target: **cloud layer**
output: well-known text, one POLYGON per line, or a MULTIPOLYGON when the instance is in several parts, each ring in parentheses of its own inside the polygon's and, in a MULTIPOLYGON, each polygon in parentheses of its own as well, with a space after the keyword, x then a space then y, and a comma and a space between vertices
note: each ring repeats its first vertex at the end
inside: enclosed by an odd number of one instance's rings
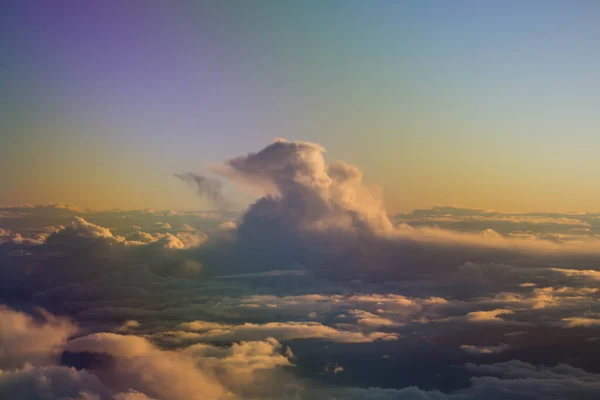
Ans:
POLYGON ((184 175, 206 196, 213 198, 217 211, 185 212, 170 210, 88 210, 62 205, 0 207, 0 398, 105 400, 242 399, 491 399, 598 398, 600 365, 600 272, 596 270, 600 257, 600 214, 516 214, 444 206, 389 216, 377 191, 363 184, 361 170, 343 161, 325 161, 325 150, 317 144, 278 139, 261 150, 226 161, 211 171, 261 195, 241 214, 221 207, 220 186, 201 175, 184 175))

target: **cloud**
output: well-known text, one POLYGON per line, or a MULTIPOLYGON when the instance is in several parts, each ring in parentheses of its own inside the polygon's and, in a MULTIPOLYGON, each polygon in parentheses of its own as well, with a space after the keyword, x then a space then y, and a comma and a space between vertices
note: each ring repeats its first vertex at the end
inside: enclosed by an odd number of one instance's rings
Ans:
POLYGON ((398 389, 387 389, 375 387, 365 388, 350 387, 331 389, 319 389, 307 396, 303 400, 339 399, 352 400, 453 400, 500 399, 523 400, 562 399, 596 399, 600 393, 600 376, 565 364, 561 364, 551 367, 537 366, 515 360, 502 363, 477 365, 468 363, 464 368, 480 376, 472 377, 470 386, 448 394, 433 390, 428 391, 413 387, 398 389))
POLYGON ((141 231, 138 231, 127 234, 127 240, 121 240, 120 243, 129 246, 131 246, 154 243, 162 245, 162 247, 169 249, 183 249, 197 247, 207 242, 208 240, 208 236, 200 232, 196 232, 192 233, 188 232, 179 232, 175 234, 158 232, 150 233, 141 231))
POLYGON ((517 360, 511 360, 503 363, 477 365, 470 363, 465 366, 469 371, 482 373, 488 375, 494 375, 514 379, 559 379, 565 376, 568 376, 585 381, 600 383, 600 375, 595 373, 588 372, 582 369, 574 367, 570 365, 562 363, 555 366, 535 366, 528 363, 517 360))
POLYGON ((356 323, 369 327, 373 328, 384 327, 390 327, 397 326, 400 324, 387 318, 381 317, 381 316, 367 311, 354 309, 347 312, 347 315, 356 319, 356 323))
POLYGON ((566 326, 571 328, 576 327, 595 327, 600 326, 600 318, 580 317, 568 317, 570 318, 565 318, 561 319, 566 323, 566 326))
POLYGON ((341 366, 337 364, 327 364, 324 369, 325 369, 326 372, 330 372, 334 374, 334 375, 340 373, 344 371, 344 368, 341 366))
POLYGON ((530 301, 533 303, 532 308, 537 309, 552 307, 563 306, 569 304, 575 304, 585 302, 591 298, 589 296, 593 295, 599 291, 599 289, 586 287, 579 288, 561 287, 557 288, 551 287, 545 287, 543 288, 536 288, 532 291, 532 295, 530 301))
POLYGON ((503 236, 490 229, 477 233, 470 233, 446 230, 434 227, 412 227, 405 224, 397 227, 396 233, 398 238, 411 239, 418 242, 447 246, 454 245, 475 250, 478 248, 507 251, 515 254, 522 253, 544 256, 558 256, 574 255, 581 256, 592 255, 596 256, 600 255, 600 239, 593 237, 582 238, 577 240, 559 242, 541 239, 534 236, 528 236, 527 238, 503 236))
MULTIPOLYGON (((111 390, 101 383, 97 376, 87 371, 78 371, 73 368, 61 366, 43 366, 37 367, 27 364, 21 369, 0 371, 0 398, 7 399, 34 400, 50 399, 81 400, 109 400, 113 398, 111 390)), ((127 397, 120 397, 120 399, 127 399, 127 397)))
POLYGON ((362 173, 354 166, 341 162, 337 162, 327 165, 323 157, 324 148, 314 143, 302 142, 290 142, 282 139, 278 139, 261 151, 232 159, 226 162, 231 171, 230 175, 237 175, 239 179, 259 185, 266 183, 277 190, 278 195, 264 197, 251 206, 245 214, 241 231, 249 228, 255 218, 267 220, 275 218, 284 223, 286 227, 296 230, 352 229, 366 232, 377 231, 389 231, 392 227, 381 201, 361 184, 362 173))
MULTIPOLYGON (((55 317, 40 310, 41 322, 35 322, 32 316, 2 307, 0 311, 0 342, 2 350, 0 357, 0 373, 0 398, 39 399, 52 398, 88 400, 138 400, 159 399, 166 400, 187 399, 218 400, 262 397, 260 393, 269 393, 276 385, 264 390, 264 384, 272 378, 271 373, 278 373, 281 368, 293 366, 289 359, 294 355, 273 338, 262 341, 234 343, 231 347, 217 347, 201 344, 175 351, 161 350, 143 337, 110 333, 96 333, 70 340, 67 338, 78 331, 68 320, 55 317), (60 361, 71 360, 79 364, 88 362, 86 370, 77 370, 71 367, 54 365, 60 353, 64 353, 60 361), (110 357, 103 362, 94 362, 90 355, 110 357)), ((125 326, 138 328, 139 324, 131 321, 125 326)), ((282 384, 289 378, 282 375, 282 384)))
POLYGON ((208 331, 228 329, 232 328, 232 325, 213 322, 203 321, 194 321, 182 323, 177 325, 176 328, 181 330, 197 332, 204 332, 208 331))
POLYGON ((289 351, 284 351, 280 343, 274 339, 236 343, 229 348, 199 344, 175 351, 159 349, 146 339, 138 336, 127 336, 110 333, 97 333, 72 340, 66 345, 65 350, 75 354, 88 353, 109 355, 117 360, 108 369, 101 367, 92 368, 114 391, 136 390, 148 396, 165 400, 194 399, 202 400, 219 399, 238 399, 235 393, 257 395, 262 391, 271 390, 260 385, 263 378, 270 378, 269 373, 284 367, 292 367, 288 357, 289 351))
POLYGON ((365 293, 361 294, 335 295, 313 293, 304 295, 292 296, 255 295, 242 298, 238 305, 259 305, 268 309, 275 309, 280 313, 296 318, 305 319, 311 315, 315 316, 336 317, 345 323, 354 323, 354 329, 365 331, 373 330, 379 327, 398 327, 416 317, 422 312, 426 313, 435 308, 448 303, 445 299, 437 297, 425 298, 412 298, 395 294, 365 293))
MULTIPOLYGON (((324 156, 325 149, 318 144, 277 139, 260 151, 231 159, 215 172, 232 181, 265 189, 266 193, 248 208, 238 223, 236 240, 220 249, 231 259, 222 263, 232 269, 228 273, 260 272, 260 270, 290 268, 292 264, 298 264, 325 276, 346 276, 354 274, 363 274, 372 279, 399 279, 404 275, 414 273, 445 273, 465 262, 502 262, 510 260, 529 260, 533 257, 542 262, 550 260, 557 262, 587 261, 600 259, 600 237, 563 232, 560 237, 546 232, 518 236, 516 232, 504 229, 503 234, 482 224, 480 231, 461 231, 411 223, 401 223, 395 226, 391 221, 378 192, 362 183, 362 173, 357 167, 342 161, 326 162, 324 156)), ((593 228, 592 223, 582 217, 520 215, 502 216, 494 214, 495 219, 509 220, 511 225, 526 223, 530 227, 542 227, 593 228)), ((216 268, 206 264, 205 274, 216 274, 216 268)), ((488 217, 488 211, 480 211, 479 218, 488 217)))
MULTIPOLYGON (((114 235, 109 228, 94 224, 78 216, 72 218, 71 225, 66 227, 47 227, 48 233, 42 236, 36 241, 30 243, 38 245, 44 244, 48 240, 53 244, 61 242, 64 243, 72 243, 80 238, 101 241, 103 241, 108 244, 120 244, 126 246, 135 246, 153 243, 160 243, 164 248, 171 249, 181 249, 199 246, 207 241, 207 236, 200 232, 188 233, 190 232, 179 232, 175 234, 157 232, 151 233, 140 231, 129 232, 126 236, 114 235)), ((157 222, 162 228, 171 229, 170 224, 162 222, 157 222)))
POLYGON ((177 352, 161 351, 144 338, 133 336, 126 336, 108 333, 99 333, 76 339, 68 343, 65 350, 74 353, 103 353, 117 358, 118 362, 112 370, 98 372, 108 374, 107 380, 114 382, 114 386, 118 388, 120 381, 126 383, 126 389, 132 389, 140 391, 151 396, 167 400, 188 399, 216 399, 226 394, 227 390, 220 384, 207 372, 197 369, 193 359, 177 352))
POLYGON ((160 222, 156 222, 156 225, 163 229, 172 229, 172 225, 166 222, 158 221, 160 222))
POLYGON ((465 345, 461 345, 460 348, 466 352, 472 354, 495 354, 504 352, 510 348, 510 346, 505 344, 501 344, 496 346, 487 346, 465 345))
POLYGON ((5 360, 8 376, 27 376, 30 387, 52 399, 55 392, 73 399, 158 399, 203 397, 249 399, 410 398, 449 399, 500 398, 543 398, 555 390, 559 398, 595 398, 595 376, 556 368, 562 361, 590 367, 597 364, 596 318, 600 315, 598 271, 591 269, 600 258, 599 214, 511 214, 452 208, 426 210, 389 218, 378 192, 362 183, 362 171, 346 162, 325 162, 324 149, 316 144, 277 140, 263 150, 227 161, 220 173, 236 181, 265 190, 245 214, 225 212, 197 213, 168 210, 129 210, 79 211, 55 207, 4 209, 0 237, 0 299, 11 306, 30 309, 39 304, 54 313, 70 315, 85 336, 69 341, 71 335, 42 315, 32 317, 24 336, 42 344, 31 354, 16 352, 5 360), (46 393, 30 382, 55 374, 84 375, 84 370, 102 384, 96 387, 84 378, 61 393, 51 382, 46 393), (525 363, 504 368, 500 362, 515 357, 525 363), (44 337, 35 335, 45 324, 52 327, 44 337), (555 351, 540 351, 540 338, 555 351), (23 362, 32 362, 26 374, 23 362), (490 364, 472 366, 483 359, 490 364))
POLYGON ((72 223, 72 230, 78 235, 83 237, 92 238, 99 238, 114 239, 118 241, 123 240, 119 237, 113 236, 109 229, 88 222, 80 217, 74 217, 72 223))
POLYGON ((194 358, 202 368, 213 370, 220 381, 236 392, 247 392, 249 384, 255 386, 254 391, 260 391, 259 384, 277 385, 273 382, 260 380, 261 375, 266 375, 283 367, 292 367, 293 365, 289 359, 294 357, 289 348, 284 350, 282 345, 276 340, 271 337, 261 341, 243 341, 239 343, 235 343, 230 347, 216 347, 203 344, 197 344, 186 348, 183 352, 194 358))
POLYGON ((395 215, 395 219, 405 222, 417 222, 454 223, 458 222, 469 223, 474 226, 477 223, 509 223, 515 225, 533 224, 536 225, 564 225, 578 227, 587 227, 591 226, 590 222, 584 220, 586 215, 563 213, 548 213, 544 214, 536 213, 504 213, 491 210, 467 208, 450 206, 436 206, 429 209, 420 209, 414 210, 409 213, 399 213, 395 215))
POLYGON ((197 321, 177 326, 182 329, 186 328, 192 332, 184 332, 176 331, 159 333, 159 337, 176 340, 217 341, 225 341, 229 342, 247 340, 261 340, 269 337, 273 337, 279 340, 310 339, 318 339, 344 343, 365 343, 380 340, 388 341, 398 339, 398 335, 393 333, 374 332, 366 334, 362 332, 340 330, 314 322, 271 322, 264 324, 247 323, 240 325, 212 325, 203 321, 197 321), (196 332, 197 328, 201 328, 201 332, 196 332))
POLYGON ((201 245, 207 241, 207 236, 199 233, 195 234, 192 234, 184 232, 180 232, 175 235, 168 233, 163 236, 156 236, 156 241, 163 243, 163 246, 168 249, 184 249, 188 248, 197 247, 201 245))
POLYGON ((121 326, 117 328, 117 332, 127 332, 131 330, 135 330, 135 329, 140 327, 140 323, 138 321, 134 320, 126 320, 121 326))
POLYGON ((466 318, 470 321, 479 322, 503 322, 504 320, 498 316, 510 314, 514 313, 512 310, 502 309, 494 309, 496 310, 471 312, 467 314, 466 318))
POLYGON ((26 363, 33 364, 40 364, 51 363, 57 359, 68 338, 76 333, 78 329, 72 322, 65 318, 57 317, 39 308, 37 321, 30 315, 0 305, 0 368, 19 367, 26 363))
POLYGON ((565 275, 571 277, 582 279, 592 279, 590 280, 600 281, 600 271, 592 270, 578 270, 558 268, 552 268, 551 270, 565 275))
POLYGON ((211 178, 191 172, 187 172, 185 173, 175 174, 175 176, 186 183, 196 185, 198 197, 205 198, 208 200, 218 209, 224 210, 232 208, 232 203, 227 199, 225 197, 222 192, 222 184, 220 180, 215 178, 211 178))
POLYGON ((0 244, 5 243, 12 243, 17 245, 30 246, 34 246, 42 244, 48 236, 47 234, 36 235, 35 237, 24 237, 19 233, 13 233, 7 230, 0 230, 0 244))
POLYGON ((120 393, 114 396, 114 400, 153 400, 153 399, 142 393, 135 391, 129 391, 126 393, 120 393))

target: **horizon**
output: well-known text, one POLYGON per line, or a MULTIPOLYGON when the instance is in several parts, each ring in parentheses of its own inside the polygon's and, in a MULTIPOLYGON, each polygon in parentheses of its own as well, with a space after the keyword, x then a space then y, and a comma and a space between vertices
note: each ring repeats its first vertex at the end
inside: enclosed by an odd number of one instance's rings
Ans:
POLYGON ((7 0, 0 11, 0 82, 0 362, 0 400, 598 400, 600 389, 600 156, 600 0, 504 2, 413 0, 259 0, 175 1, 147 0, 7 0))

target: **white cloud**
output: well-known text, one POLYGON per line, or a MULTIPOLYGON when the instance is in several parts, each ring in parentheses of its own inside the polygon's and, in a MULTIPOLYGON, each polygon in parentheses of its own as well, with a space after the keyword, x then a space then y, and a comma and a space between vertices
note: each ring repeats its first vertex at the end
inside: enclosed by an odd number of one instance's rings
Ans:
POLYGON ((18 369, 0 371, 0 398, 5 399, 34 400, 56 399, 75 400, 112 400, 112 391, 100 382, 96 375, 84 370, 80 371, 62 366, 34 366, 29 363, 18 369))
POLYGON ((120 327, 117 328, 117 332, 127 332, 133 330, 140 327, 140 323, 138 321, 134 320, 127 320, 127 321, 123 323, 120 327))
POLYGON ((36 364, 53 363, 59 355, 68 338, 78 331, 77 327, 66 318, 57 317, 43 310, 38 310, 39 316, 39 321, 27 314, 13 310, 4 306, 0 306, 0 367, 20 367, 25 363, 36 364))
POLYGON ((569 317, 561 319, 566 323, 566 326, 570 328, 577 327, 595 327, 600 326, 600 318, 580 317, 569 317))
MULTIPOLYGON (((144 338, 135 336, 127 336, 108 333, 99 333, 86 336, 70 341, 65 350, 76 353, 82 352, 103 353, 115 357, 118 361, 110 370, 102 372, 103 376, 109 376, 108 382, 126 382, 128 388, 162 400, 177 400, 184 399, 211 400, 239 399, 235 393, 252 391, 260 398, 259 392, 265 389, 255 383, 269 377, 268 373, 292 365, 289 359, 290 352, 284 349, 277 340, 270 338, 263 341, 254 341, 235 343, 230 347, 217 347, 204 344, 197 344, 177 351, 161 350, 144 338)), ((138 399, 132 394, 122 394, 123 399, 138 399)))
POLYGON ((91 238, 99 238, 112 239, 119 242, 125 240, 120 236, 114 236, 108 228, 102 227, 91 223, 87 221, 80 217, 77 216, 72 219, 72 228, 75 233, 80 236, 91 238))
POLYGON ((506 344, 500 344, 495 346, 487 346, 465 345, 461 345, 460 348, 464 351, 471 354, 494 354, 501 353, 511 348, 506 344))
POLYGON ((127 391, 129 392, 116 394, 114 397, 114 400, 155 400, 142 393, 135 391, 127 391))
POLYGON ((600 281, 600 271, 592 270, 576 270, 572 269, 552 268, 551 270, 565 275, 571 277, 594 280, 595 281, 600 281))
POLYGON ((500 317, 501 316, 506 315, 514 313, 514 311, 507 309, 494 309, 496 310, 470 312, 466 315, 466 319, 471 322, 500 323, 504 323, 507 321, 500 317))
POLYGON ((67 344, 66 349, 71 352, 81 352, 104 353, 119 358, 113 370, 107 372, 126 381, 130 389, 138 390, 150 396, 168 400, 190 399, 205 400, 216 399, 227 394, 227 390, 208 373, 197 368, 193 359, 182 353, 159 350, 146 339, 134 336, 126 336, 108 333, 99 333, 82 337, 71 341, 67 344))
POLYGON ((382 317, 381 316, 367 311, 354 309, 348 311, 347 315, 352 317, 356 319, 356 323, 372 328, 385 327, 391 327, 401 325, 397 322, 395 322, 390 319, 382 317))
POLYGON ((219 325, 209 329, 210 324, 203 321, 196 321, 178 326, 181 328, 188 328, 194 332, 175 331, 158 333, 158 337, 179 341, 183 340, 210 341, 224 341, 261 340, 271 337, 281 340, 306 339, 321 339, 334 342, 351 343, 361 343, 372 342, 376 340, 397 340, 399 336, 394 333, 387 333, 379 332, 365 333, 358 331, 339 330, 316 322, 271 322, 264 324, 247 323, 240 325, 219 325), (195 332, 198 328, 202 328, 202 332, 195 332))
POLYGON ((247 215, 267 212, 277 218, 282 218, 292 229, 307 230, 321 230, 333 228, 373 231, 388 231, 392 229, 392 225, 380 200, 361 183, 362 173, 355 167, 342 161, 326 164, 323 157, 324 148, 317 144, 305 142, 290 142, 283 139, 277 139, 261 151, 232 159, 226 163, 227 169, 219 172, 233 179, 265 188, 270 192, 276 191, 278 197, 266 197, 248 209, 247 215))

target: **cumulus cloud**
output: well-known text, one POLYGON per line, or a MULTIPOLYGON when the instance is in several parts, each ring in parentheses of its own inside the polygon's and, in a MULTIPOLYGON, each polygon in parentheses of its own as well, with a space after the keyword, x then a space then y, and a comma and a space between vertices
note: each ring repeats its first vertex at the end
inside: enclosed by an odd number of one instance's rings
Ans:
POLYGON ((127 234, 127 240, 120 241, 125 245, 130 246, 154 243, 168 249, 183 249, 197 247, 207 242, 208 238, 205 234, 198 232, 191 233, 189 232, 179 232, 175 234, 158 232, 150 233, 141 231, 138 231, 127 234))
POLYGON ((359 325, 363 325, 369 327, 375 328, 388 326, 389 327, 398 326, 400 323, 395 322, 390 319, 382 317, 379 315, 367 311, 354 309, 347 312, 347 316, 354 318, 359 325))
POLYGON ((45 232, 37 233, 33 235, 29 236, 24 236, 20 233, 11 232, 10 230, 0 228, 0 245, 4 243, 10 243, 18 245, 29 246, 33 246, 42 244, 50 234, 52 232, 45 232))
POLYGON ((99 372, 109 375, 108 379, 118 388, 120 381, 124 382, 128 387, 122 389, 134 389, 162 399, 216 399, 226 394, 227 390, 221 385, 209 374, 196 368, 194 360, 179 353, 159 350, 144 338, 106 333, 100 333, 78 338, 68 343, 65 350, 75 353, 87 352, 92 353, 103 353, 115 357, 119 360, 115 369, 99 372))
POLYGON ((321 230, 334 228, 353 229, 361 231, 388 231, 393 228, 381 202, 361 184, 362 172, 353 166, 340 161, 327 165, 323 157, 324 148, 314 143, 302 142, 290 142, 279 138, 261 151, 229 160, 226 165, 230 170, 230 176, 234 175, 243 180, 260 185, 266 184, 277 189, 277 196, 263 197, 248 209, 244 218, 244 225, 252 224, 253 218, 260 217, 266 219, 274 218, 285 222, 287 227, 300 230, 321 230))
POLYGON ((214 325, 201 321, 197 321, 179 325, 179 328, 188 329, 188 333, 176 331, 159 333, 159 337, 171 338, 175 340, 220 341, 262 340, 269 337, 273 337, 279 340, 310 339, 319 339, 344 343, 364 343, 382 340, 386 341, 398 339, 398 335, 393 333, 375 332, 365 334, 364 332, 340 330, 315 322, 271 322, 264 324, 247 323, 240 325, 224 325, 220 324, 214 325))
POLYGON ((117 332, 127 332, 131 330, 135 330, 135 329, 140 327, 140 323, 138 321, 134 320, 126 320, 121 326, 117 328, 117 332))
POLYGON ((158 221, 160 222, 156 222, 156 225, 163 229, 172 229, 172 227, 170 223, 166 222, 158 221))
POLYGON ((268 372, 292 366, 288 358, 291 353, 283 350, 281 344, 274 339, 258 342, 241 342, 228 348, 197 345, 178 351, 160 350, 141 337, 99 333, 72 340, 64 348, 71 354, 99 354, 113 358, 115 362, 104 364, 90 365, 88 370, 78 370, 69 367, 48 365, 36 366, 27 363, 20 369, 0 370, 0 397, 39 400, 49 398, 88 400, 143 400, 160 399, 164 400, 187 399, 231 399, 252 398, 262 392, 261 385, 263 377, 269 379, 268 372))
MULTIPOLYGON (((101 383, 97 376, 87 371, 78 371, 73 368, 61 366, 41 366, 37 367, 27 364, 23 368, 11 370, 0 371, 0 398, 7 399, 38 400, 46 399, 85 400, 113 400, 113 394, 111 390, 101 383)), ((119 397, 123 399, 128 397, 119 397)))
MULTIPOLYGON (((482 234, 449 231, 432 227, 414 227, 404 224, 394 228, 379 197, 362 184, 362 172, 354 166, 341 161, 326 164, 323 155, 325 149, 316 143, 292 142, 277 138, 273 143, 258 152, 235 158, 226 162, 229 177, 234 176, 251 184, 262 185, 266 183, 276 189, 275 194, 263 197, 250 207, 244 217, 240 231, 250 230, 254 221, 259 219, 264 222, 276 220, 283 227, 294 231, 325 230, 332 236, 331 229, 394 236, 400 239, 446 245, 485 247, 515 251, 538 252, 579 252, 599 254, 598 246, 599 240, 595 238, 577 241, 569 241, 559 244, 552 241, 516 239, 502 236, 489 229, 482 230, 482 234)), ((504 218, 510 221, 528 221, 534 224, 550 223, 561 225, 589 226, 589 223, 573 218, 556 218, 512 215, 504 218)))
POLYGON ((481 311, 471 312, 466 315, 466 320, 474 322, 484 322, 503 323, 507 322, 500 316, 510 314, 514 313, 512 310, 504 309, 494 309, 496 310, 485 311, 481 311))
POLYGON ((492 354, 501 353, 509 349, 511 346, 504 344, 500 344, 495 346, 487 346, 465 345, 461 345, 460 348, 466 352, 472 354, 492 354))
POLYGON ((564 363, 552 367, 544 366, 536 366, 517 360, 511 360, 509 361, 490 365, 482 364, 484 365, 467 364, 466 368, 472 371, 477 371, 487 374, 501 376, 511 378, 531 378, 546 379, 559 378, 565 375, 570 375, 584 380, 593 381, 600 381, 600 375, 583 370, 564 363))
POLYGON ((558 272, 567 276, 582 279, 589 279, 597 281, 600 281, 600 271, 592 270, 579 270, 559 268, 552 268, 552 271, 558 272))
MULTIPOLYGON (((87 221, 80 216, 73 217, 69 226, 47 227, 43 234, 38 234, 36 238, 23 238, 19 235, 12 235, 11 240, 13 243, 33 245, 42 245, 49 239, 51 244, 62 243, 69 244, 78 238, 101 241, 108 244, 118 244, 126 246, 134 246, 154 243, 161 244, 164 248, 171 249, 182 249, 200 246, 207 241, 207 236, 200 232, 179 232, 175 234, 157 232, 151 233, 140 231, 131 232, 124 236, 113 234, 110 229, 87 221)), ((170 224, 161 222, 157 222, 161 227, 167 229, 171 228, 170 224)), ((3 234, 0 231, 0 240, 3 234)))
POLYGON ((471 384, 468 388, 460 389, 448 394, 433 390, 428 391, 413 387, 398 389, 387 389, 374 387, 368 388, 353 388, 323 389, 317 390, 302 399, 332 399, 337 398, 351 400, 410 400, 414 399, 425 400, 471 400, 487 398, 494 399, 540 400, 545 399, 595 399, 600 393, 600 379, 598 374, 593 374, 566 364, 560 364, 553 367, 539 367, 515 360, 502 363, 477 365, 473 364, 466 365, 466 369, 480 375, 471 379, 471 384))
POLYGON ((118 394, 114 396, 114 400, 153 400, 153 399, 142 393, 135 391, 132 390, 125 393, 118 393, 118 394))
POLYGON ((236 392, 257 392, 262 389, 254 383, 269 371, 284 367, 292 366, 280 343, 273 339, 267 339, 263 341, 235 343, 228 348, 197 344, 178 351, 161 350, 144 338, 136 336, 127 336, 110 333, 97 333, 72 340, 65 347, 66 351, 73 353, 98 353, 108 355, 117 360, 110 369, 97 368, 96 372, 115 391, 135 390, 148 396, 166 400, 192 399, 236 399, 236 392))
MULTIPOLYGON (((277 385, 271 385, 265 391, 264 384, 271 378, 270 373, 277 373, 282 367, 292 367, 293 353, 273 338, 235 343, 229 347, 216 347, 204 344, 200 344, 174 351, 160 349, 143 337, 110 333, 97 333, 68 340, 77 330, 68 320, 59 318, 40 310, 40 321, 35 321, 32 316, 3 307, 0 311, 0 365, 4 370, 0 369, 0 397, 39 400, 49 398, 93 400, 204 399, 233 399, 261 397, 260 393, 268 393, 277 385), (77 370, 72 367, 53 365, 63 351, 63 356, 79 365, 83 362, 88 362, 86 370, 77 370), (96 363, 88 356, 96 354, 114 361, 96 363)), ((127 329, 140 327, 136 321, 129 321, 124 325, 127 329)))
POLYGON ((561 319, 566 323, 566 327, 595 327, 600 326, 600 318, 580 317, 569 317, 561 319))
POLYGON ((193 231, 196 229, 194 228, 190 225, 186 223, 184 223, 180 228, 180 230, 193 231))
POLYGON ((72 229, 77 235, 90 238, 101 238, 114 239, 118 241, 122 241, 122 238, 113 236, 109 229, 91 223, 87 221, 80 217, 74 217, 72 223, 72 229))
MULTIPOLYGON (((574 233, 563 232, 561 238, 535 235, 516 236, 516 232, 506 230, 499 232, 490 228, 462 231, 404 222, 396 225, 391 221, 378 192, 362 183, 362 173, 356 166, 340 161, 326 163, 324 156, 325 149, 318 144, 277 139, 260 151, 231 159, 215 172, 233 181, 265 189, 266 194, 249 207, 240 220, 236 232, 236 240, 227 251, 232 259, 240 262, 226 262, 234 274, 249 268, 273 269, 297 263, 326 276, 345 276, 362 273, 374 279, 396 279, 410 273, 444 273, 467 261, 484 262, 514 260, 523 260, 534 257, 540 260, 568 261, 600 258, 600 238, 593 235, 578 235, 571 237, 574 233)), ((508 219, 525 223, 531 226, 580 228, 592 224, 587 220, 577 223, 576 218, 520 216, 513 215, 508 219)), ((215 270, 209 266, 204 271, 210 273, 215 270)))
POLYGON ((28 314, 13 310, 0 304, 0 368, 15 367, 22 367, 25 363, 32 364, 52 363, 59 355, 68 338, 76 333, 78 329, 72 322, 65 318, 57 317, 39 308, 37 319, 28 314))
POLYGON ((275 309, 288 315, 298 318, 316 318, 320 316, 329 316, 336 317, 339 323, 354 324, 354 329, 365 331, 374 330, 383 327, 399 327, 417 317, 422 313, 426 314, 440 306, 448 304, 447 300, 439 297, 421 298, 412 298, 396 294, 369 293, 340 295, 341 294, 330 295, 314 293, 294 296, 257 295, 241 298, 240 305, 252 305, 275 309))
POLYGON ((270 385, 277 386, 276 382, 260 379, 264 378, 274 378, 268 374, 283 367, 292 367, 293 365, 290 360, 294 355, 288 347, 285 351, 282 345, 276 340, 271 337, 261 341, 243 341, 239 343, 233 343, 231 347, 216 347, 204 344, 196 344, 185 349, 184 353, 194 358, 202 368, 212 370, 223 384, 238 393, 243 392, 265 392, 259 385, 270 385))
POLYGON ((201 321, 194 321, 190 322, 187 322, 179 324, 175 327, 178 329, 189 331, 199 332, 203 332, 217 330, 230 329, 233 325, 219 323, 215 322, 201 321))
POLYGON ((201 245, 207 241, 206 235, 198 234, 193 234, 182 232, 175 235, 168 233, 163 236, 156 236, 156 241, 163 243, 163 246, 168 249, 184 249, 193 247, 197 247, 201 245))

